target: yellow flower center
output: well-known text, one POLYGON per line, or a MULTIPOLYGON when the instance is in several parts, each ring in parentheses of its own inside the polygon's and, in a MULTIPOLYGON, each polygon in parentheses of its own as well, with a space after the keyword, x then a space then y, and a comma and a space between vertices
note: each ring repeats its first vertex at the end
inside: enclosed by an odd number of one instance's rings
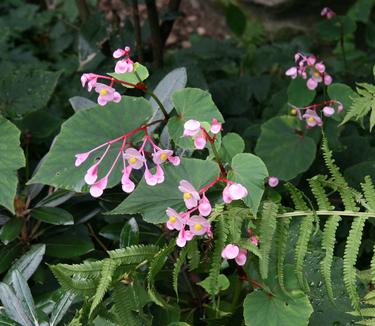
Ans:
POLYGON ((137 158, 133 157, 132 156, 129 160, 129 161, 131 164, 135 164, 137 162, 137 158))
POLYGON ((176 222, 177 220, 178 219, 174 216, 170 216, 169 218, 169 222, 172 224, 176 222))
POLYGON ((295 109, 291 109, 290 113, 293 115, 296 115, 297 114, 297 110, 295 109))
POLYGON ((312 123, 316 120, 312 117, 309 117, 307 120, 308 122, 312 123))
POLYGON ((202 225, 199 223, 198 223, 194 225, 194 229, 197 231, 200 231, 202 229, 202 225))
POLYGON ((107 95, 108 91, 106 89, 102 89, 100 92, 100 95, 105 96, 103 95, 107 95))
POLYGON ((163 161, 167 160, 168 157, 167 154, 163 153, 162 155, 161 153, 160 159, 163 161))
POLYGON ((314 77, 320 77, 320 72, 318 71, 314 71, 313 74, 314 77))
POLYGON ((186 192, 187 193, 184 193, 183 197, 186 201, 187 200, 191 198, 191 194, 186 192))

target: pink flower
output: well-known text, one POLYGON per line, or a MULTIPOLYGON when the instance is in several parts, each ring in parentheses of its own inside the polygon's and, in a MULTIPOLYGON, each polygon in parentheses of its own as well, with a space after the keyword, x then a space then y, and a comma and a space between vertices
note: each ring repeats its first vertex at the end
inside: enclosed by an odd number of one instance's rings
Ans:
POLYGON ((150 172, 149 169, 146 169, 144 174, 145 180, 148 185, 153 186, 157 184, 158 182, 158 181, 157 177, 150 172))
POLYGON ((202 197, 202 198, 199 202, 198 208, 199 212, 202 216, 207 216, 211 214, 212 209, 211 205, 209 201, 205 195, 204 193, 202 197))
POLYGON ((177 156, 172 156, 168 157, 168 160, 172 165, 177 166, 180 164, 180 158, 177 156))
POLYGON ((129 58, 125 58, 127 59, 120 60, 116 63, 115 68, 115 72, 118 73, 123 73, 132 72, 134 68, 133 67, 133 61, 129 58))
POLYGON ((274 187, 276 187, 279 183, 279 179, 276 177, 272 176, 268 178, 268 185, 273 188, 274 187))
POLYGON ((166 225, 169 230, 181 230, 185 225, 183 217, 173 209, 171 208, 167 208, 166 213, 168 217, 168 221, 167 221, 166 225))
POLYGON ((89 91, 90 91, 95 87, 97 83, 98 75, 91 73, 86 73, 82 75, 81 78, 82 87, 86 87, 85 86, 87 82, 88 90, 89 91))
POLYGON ((103 106, 112 101, 118 104, 121 100, 121 95, 113 88, 107 85, 100 83, 96 83, 95 90, 99 95, 97 101, 99 105, 103 106))
POLYGON ((107 185, 108 180, 108 176, 105 176, 97 182, 93 184, 90 188, 90 194, 94 197, 100 197, 103 193, 103 192, 107 185))
POLYGON ((326 106, 322 109, 324 116, 328 117, 332 116, 335 112, 334 108, 329 106, 326 106))
POLYGON ((127 193, 131 193, 135 188, 135 184, 130 179, 130 174, 132 169, 130 166, 126 168, 123 171, 122 180, 121 178, 122 187, 123 191, 127 193))
POLYGON ((139 151, 133 148, 127 148, 123 156, 127 160, 129 165, 134 169, 140 169, 142 168, 144 163, 146 160, 145 159, 139 151))
POLYGON ((251 236, 250 241, 250 242, 256 246, 258 246, 259 242, 258 238, 255 236, 251 236))
POLYGON ((182 228, 179 233, 176 242, 177 246, 182 247, 184 247, 186 244, 186 242, 192 240, 192 239, 194 235, 188 230, 184 230, 186 229, 182 228))
POLYGON ((307 82, 307 85, 308 89, 313 90, 316 88, 317 88, 318 84, 318 81, 317 80, 313 78, 309 78, 307 82))
POLYGON ((247 251, 248 250, 240 248, 239 253, 235 259, 235 260, 237 264, 237 265, 241 266, 245 265, 245 264, 247 260, 247 251))
POLYGON ((159 165, 157 165, 156 168, 156 172, 155 176, 157 180, 157 182, 158 184, 163 183, 165 179, 164 172, 161 166, 159 165))
POLYGON ((76 167, 80 166, 83 162, 85 162, 88 157, 89 157, 90 153, 91 152, 88 152, 84 153, 76 154, 75 157, 76 157, 75 164, 76 167))
POLYGON ((315 66, 315 67, 320 73, 324 73, 325 69, 325 65, 324 64, 320 62, 321 63, 317 63, 315 66))
POLYGON ((195 215, 194 217, 193 215, 187 223, 189 225, 189 229, 192 234, 195 235, 202 235, 206 233, 210 227, 210 224, 207 219, 206 219, 201 216, 195 215))
POLYGON ((225 203, 229 203, 233 201, 233 200, 237 200, 242 199, 248 195, 247 189, 240 184, 236 183, 231 183, 233 184, 229 184, 224 188, 223 193, 223 200, 225 203))
POLYGON ((321 11, 321 16, 326 18, 327 19, 331 19, 336 16, 336 14, 333 10, 328 7, 324 7, 321 11))
POLYGON ((157 164, 161 164, 167 161, 173 155, 173 151, 171 150, 160 150, 152 154, 154 163, 157 164))
POLYGON ((305 113, 302 117, 306 120, 307 126, 311 128, 311 127, 320 126, 323 124, 322 120, 317 114, 315 110, 313 110, 307 109, 305 113))
POLYGON ((217 134, 221 131, 222 125, 217 119, 213 118, 212 121, 211 129, 210 130, 213 134, 217 134))
POLYGON ((181 180, 178 189, 183 193, 183 197, 186 207, 189 209, 196 207, 200 198, 199 194, 195 188, 189 182, 185 180, 181 180))
POLYGON ((200 134, 195 138, 194 143, 195 147, 200 150, 204 148, 206 144, 206 139, 203 133, 200 134))
POLYGON ((191 119, 191 120, 186 121, 184 125, 184 131, 183 135, 186 136, 195 136, 200 130, 200 128, 201 126, 199 121, 191 119))
POLYGON ((129 46, 125 46, 125 48, 123 49, 120 48, 114 51, 113 53, 113 57, 117 59, 121 57, 129 55, 130 51, 131 50, 129 46))
POLYGON ((326 85, 330 85, 332 82, 332 77, 330 75, 326 74, 324 74, 324 84, 326 85))
POLYGON ((221 255, 221 257, 225 259, 233 259, 237 257, 239 253, 239 247, 235 245, 231 244, 229 244, 222 250, 221 255))
POLYGON ((286 76, 288 76, 292 78, 293 79, 295 79, 297 76, 297 69, 296 67, 292 67, 290 68, 285 72, 286 76))
POLYGON ((84 178, 85 182, 89 185, 90 185, 94 184, 97 179, 98 168, 100 163, 100 161, 99 161, 96 163, 88 169, 86 174, 84 178))

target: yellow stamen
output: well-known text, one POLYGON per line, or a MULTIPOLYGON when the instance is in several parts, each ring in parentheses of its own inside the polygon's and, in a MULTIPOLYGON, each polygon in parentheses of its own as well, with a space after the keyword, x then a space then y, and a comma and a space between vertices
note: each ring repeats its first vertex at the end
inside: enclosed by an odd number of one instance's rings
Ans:
POLYGON ((132 156, 129 160, 130 164, 135 164, 137 162, 137 158, 133 157, 132 156))
POLYGON ((186 192, 187 193, 184 193, 183 197, 185 200, 189 200, 191 198, 191 194, 186 192))
POLYGON ((318 71, 314 71, 313 74, 314 77, 320 77, 320 72, 318 71))
POLYGON ((198 223, 194 225, 194 229, 197 231, 199 231, 203 228, 201 224, 199 223, 198 223))
POLYGON ((177 219, 175 216, 170 216, 169 219, 169 223, 173 224, 174 223, 178 220, 177 219))
POLYGON ((290 113, 293 115, 296 115, 297 114, 297 110, 295 109, 291 109, 290 113))
POLYGON ((315 119, 312 117, 310 117, 306 120, 311 123, 315 122, 315 119))
POLYGON ((107 95, 108 91, 106 89, 102 89, 101 91, 100 89, 100 95, 105 96, 103 95, 107 95))
POLYGON ((164 153, 160 155, 160 159, 163 161, 167 160, 168 156, 168 155, 164 153))

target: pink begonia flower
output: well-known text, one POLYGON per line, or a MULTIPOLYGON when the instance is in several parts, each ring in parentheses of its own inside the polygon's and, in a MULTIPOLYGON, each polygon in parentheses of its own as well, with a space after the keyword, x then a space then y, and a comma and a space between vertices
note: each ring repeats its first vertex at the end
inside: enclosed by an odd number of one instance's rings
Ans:
POLYGON ((210 224, 208 220, 201 216, 195 215, 196 216, 192 216, 187 223, 189 225, 189 229, 192 234, 197 235, 202 235, 206 233, 210 227, 210 224))
POLYGON ((315 66, 315 67, 320 73, 324 73, 325 69, 325 65, 324 64, 320 62, 321 63, 317 63, 315 66))
POLYGON ((95 87, 97 83, 98 75, 91 73, 86 73, 82 75, 81 78, 82 87, 86 87, 85 86, 87 82, 88 90, 89 91, 90 91, 95 87))
POLYGON ((103 193, 103 192, 107 185, 108 180, 108 176, 105 176, 97 182, 93 184, 90 188, 90 194, 94 197, 100 197, 103 193))
POLYGON ((326 74, 324 74, 324 84, 328 86, 329 85, 332 83, 332 77, 330 75, 326 74))
POLYGON ((84 153, 80 153, 75 155, 76 160, 75 161, 75 165, 76 167, 80 166, 83 162, 85 162, 88 157, 89 157, 90 153, 91 152, 88 152, 84 153))
POLYGON ((272 176, 268 178, 268 185, 271 187, 276 187, 279 183, 279 179, 276 177, 272 176))
POLYGON ((302 117, 306 120, 307 126, 308 127, 322 126, 323 123, 321 118, 317 115, 316 111, 308 109, 302 117))
POLYGON ((180 164, 180 158, 177 156, 172 156, 168 157, 168 160, 172 165, 177 166, 180 164))
POLYGON ((224 188, 223 193, 223 200, 225 203, 229 203, 233 201, 233 200, 237 200, 242 199, 248 195, 247 189, 240 184, 236 183, 232 183, 234 184, 229 184, 224 188))
POLYGON ((318 84, 318 81, 317 80, 313 78, 309 78, 306 85, 307 85, 308 89, 313 90, 316 88, 317 88, 318 84))
POLYGON ((131 193, 135 188, 135 186, 134 182, 130 180, 130 174, 132 170, 133 169, 129 166, 123 170, 122 180, 121 178, 122 188, 122 190, 127 193, 131 193))
POLYGON ((131 50, 129 46, 127 46, 123 49, 120 48, 116 50, 113 53, 113 57, 117 59, 126 55, 129 55, 130 50, 131 50))
POLYGON ((329 106, 326 106, 322 109, 324 116, 329 117, 331 117, 335 112, 334 108, 329 106))
POLYGON ((213 118, 212 121, 211 129, 210 130, 213 134, 217 134, 221 131, 222 125, 217 119, 213 118))
POLYGON ((173 155, 173 151, 171 150, 158 150, 158 151, 152 154, 153 158, 153 162, 158 165, 162 164, 168 160, 173 155))
POLYGON ((99 161, 96 163, 88 169, 86 174, 84 178, 85 182, 89 185, 90 185, 94 184, 97 179, 98 175, 97 176, 98 170, 98 166, 99 168, 100 161, 99 161))
POLYGON ((342 112, 344 109, 343 105, 340 103, 338 106, 338 112, 342 112))
POLYGON ((191 119, 191 120, 186 121, 184 124, 184 131, 183 135, 186 136, 195 136, 200 130, 201 126, 199 121, 191 119))
POLYGON ((170 230, 181 230, 185 225, 183 217, 173 209, 171 208, 167 208, 166 213, 168 217, 168 221, 166 223, 167 228, 170 230))
POLYGON ((185 180, 181 180, 178 189, 183 193, 183 197, 186 207, 189 209, 196 207, 200 198, 199 194, 195 188, 189 182, 185 180))
POLYGON ((159 165, 157 165, 156 168, 156 172, 155 176, 157 180, 158 185, 159 184, 164 182, 165 178, 164 172, 161 166, 159 165))
POLYGON ((103 106, 112 101, 118 104, 121 100, 121 95, 113 88, 107 85, 100 83, 96 83, 95 90, 99 95, 97 101, 99 105, 103 106))
POLYGON ((307 63, 310 65, 314 65, 316 61, 316 57, 313 55, 309 56, 307 58, 307 63))
POLYGON ((198 208, 199 212, 202 216, 207 216, 211 214, 212 208, 210 202, 205 195, 204 193, 202 197, 202 198, 199 202, 198 208))
POLYGON ((297 69, 296 67, 292 67, 288 69, 285 73, 285 75, 291 77, 293 79, 295 79, 297 76, 297 69))
POLYGON ((258 246, 259 242, 258 238, 256 237, 258 236, 251 236, 250 241, 250 242, 256 246, 258 246))
POLYGON ((239 247, 235 245, 231 244, 229 244, 222 250, 221 255, 221 257, 224 259, 233 259, 238 256, 239 252, 239 247))
POLYGON ((134 62, 129 58, 125 58, 127 59, 120 60, 116 63, 115 68, 115 72, 118 73, 122 74, 123 73, 132 72, 134 68, 134 66, 133 68, 134 62))
POLYGON ((240 248, 239 253, 235 259, 235 260, 237 264, 237 265, 241 266, 245 265, 245 264, 247 260, 247 251, 248 250, 240 248))
POLYGON ((177 238, 176 241, 177 246, 182 247, 184 247, 186 244, 186 242, 192 240, 192 238, 195 236, 188 230, 184 230, 186 229, 182 228, 179 233, 177 238))
POLYGON ((195 137, 194 144, 196 148, 201 150, 202 149, 206 146, 206 139, 203 133, 199 134, 196 138, 195 137))
POLYGON ((144 163, 146 160, 145 159, 139 151, 133 148, 127 148, 123 156, 127 161, 130 166, 134 169, 140 169, 142 168, 144 163))
POLYGON ((336 16, 336 14, 333 10, 328 7, 324 7, 321 11, 321 16, 326 18, 327 19, 331 19, 336 16))
POLYGON ((146 169, 144 173, 145 180, 147 184, 151 186, 155 186, 158 182, 158 181, 157 177, 150 172, 149 169, 146 169))

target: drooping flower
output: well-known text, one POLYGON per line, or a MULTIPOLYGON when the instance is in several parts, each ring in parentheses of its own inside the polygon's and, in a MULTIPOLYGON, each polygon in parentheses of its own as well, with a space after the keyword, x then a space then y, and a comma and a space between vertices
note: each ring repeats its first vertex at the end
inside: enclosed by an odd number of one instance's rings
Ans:
POLYGON ((191 120, 186 121, 184 124, 184 131, 183 135, 186 136, 194 136, 200 131, 201 125, 199 121, 191 119, 191 120))
POLYGON ((237 265, 241 266, 245 265, 245 264, 247 260, 247 250, 245 249, 240 248, 239 253, 235 259, 235 260, 237 264, 237 265))
POLYGON ((118 73, 123 73, 132 72, 134 69, 134 63, 130 58, 126 58, 118 61, 115 66, 115 72, 118 73))
POLYGON ((198 135, 194 140, 194 144, 196 148, 201 150, 202 149, 206 146, 206 141, 207 143, 205 135, 202 133, 198 135))
POLYGON ((179 162, 181 162, 179 157, 177 156, 172 156, 168 157, 168 160, 172 165, 177 166, 181 163, 179 162))
POLYGON ((197 235, 202 235, 206 233, 210 228, 210 224, 208 220, 201 216, 195 215, 190 218, 187 223, 189 225, 189 229, 192 234, 197 235))
POLYGON ((207 216, 211 214, 212 208, 210 202, 207 197, 203 193, 202 199, 199 200, 198 209, 200 213, 203 216, 207 216))
POLYGON ((157 177, 150 172, 148 168, 146 168, 144 175, 146 183, 151 186, 155 186, 158 182, 158 181, 157 177))
POLYGON ((90 187, 90 194, 94 197, 96 198, 101 196, 103 193, 103 192, 107 185, 108 180, 108 176, 106 176, 104 177, 95 183, 90 187))
POLYGON ((114 51, 113 53, 113 57, 117 59, 122 57, 125 56, 129 55, 131 48, 129 46, 125 46, 125 48, 123 49, 120 48, 114 51))
POLYGON ((87 157, 88 158, 90 154, 90 152, 85 152, 87 153, 80 153, 75 155, 76 160, 75 161, 75 166, 77 167, 79 166, 86 161, 87 157))
POLYGON ((152 154, 154 163, 159 165, 162 164, 168 160, 173 155, 173 151, 171 150, 158 150, 158 151, 152 154))
POLYGON ((139 151, 134 148, 127 148, 123 156, 127 161, 129 165, 130 166, 134 169, 138 169, 137 170, 142 168, 146 160, 145 159, 139 151))
POLYGON ((183 197, 186 207, 189 209, 196 207, 200 198, 199 194, 195 188, 189 182, 185 180, 181 180, 178 189, 183 193, 183 197))
POLYGON ((312 128, 310 127, 320 126, 323 124, 322 120, 316 112, 317 111, 308 109, 303 115, 302 117, 306 120, 307 126, 307 127, 312 128))
POLYGON ((135 188, 135 186, 134 182, 130 180, 130 174, 132 170, 132 169, 129 165, 128 167, 124 167, 123 172, 122 170, 123 174, 121 179, 122 187, 123 191, 127 193, 131 193, 135 188))
POLYGON ((329 106, 326 106, 322 109, 324 116, 328 117, 332 116, 335 112, 334 108, 329 106))
POLYGON ((258 246, 259 242, 258 238, 256 237, 258 236, 251 236, 250 241, 250 242, 256 246, 258 246))
POLYGON ((185 225, 183 217, 173 209, 171 208, 167 208, 166 213, 168 217, 168 221, 167 221, 166 225, 169 230, 181 230, 185 225))
POLYGON ((217 134, 221 131, 222 125, 217 119, 213 118, 212 121, 211 129, 210 130, 213 134, 217 134))
POLYGON ((82 87, 86 87, 85 86, 87 82, 88 91, 90 91, 96 86, 98 77, 99 77, 98 75, 91 73, 84 73, 81 77, 81 81, 82 87))
POLYGON ((182 247, 184 247, 186 244, 186 242, 192 240, 192 239, 194 236, 191 231, 187 230, 186 230, 183 228, 182 228, 179 233, 177 238, 176 241, 177 246, 182 247))
POLYGON ((97 179, 98 175, 98 169, 100 162, 99 160, 98 162, 97 162, 87 170, 87 172, 84 178, 85 182, 89 185, 90 185, 94 184, 97 179))
POLYGON ((321 16, 326 18, 327 19, 331 19, 336 16, 336 14, 333 10, 328 7, 324 7, 321 11, 321 16))
POLYGON ((297 77, 298 73, 297 73, 298 71, 296 67, 292 67, 288 69, 285 73, 285 75, 291 77, 293 79, 295 79, 297 77))
POLYGON ((222 258, 227 259, 235 259, 236 263, 240 266, 241 266, 245 265, 247 258, 247 250, 240 248, 237 246, 232 244, 228 244, 222 251, 221 254, 222 258))
POLYGON ((273 188, 277 186, 279 183, 279 179, 276 177, 272 176, 268 178, 268 185, 273 188))
POLYGON ((223 200, 225 203, 229 203, 233 201, 233 200, 237 200, 242 199, 248 195, 248 193, 247 189, 240 184, 236 183, 231 183, 226 186, 223 191, 223 200))
POLYGON ((112 101, 118 104, 121 100, 121 95, 113 88, 107 85, 100 83, 96 83, 95 90, 99 95, 97 101, 99 105, 103 106, 112 101))

